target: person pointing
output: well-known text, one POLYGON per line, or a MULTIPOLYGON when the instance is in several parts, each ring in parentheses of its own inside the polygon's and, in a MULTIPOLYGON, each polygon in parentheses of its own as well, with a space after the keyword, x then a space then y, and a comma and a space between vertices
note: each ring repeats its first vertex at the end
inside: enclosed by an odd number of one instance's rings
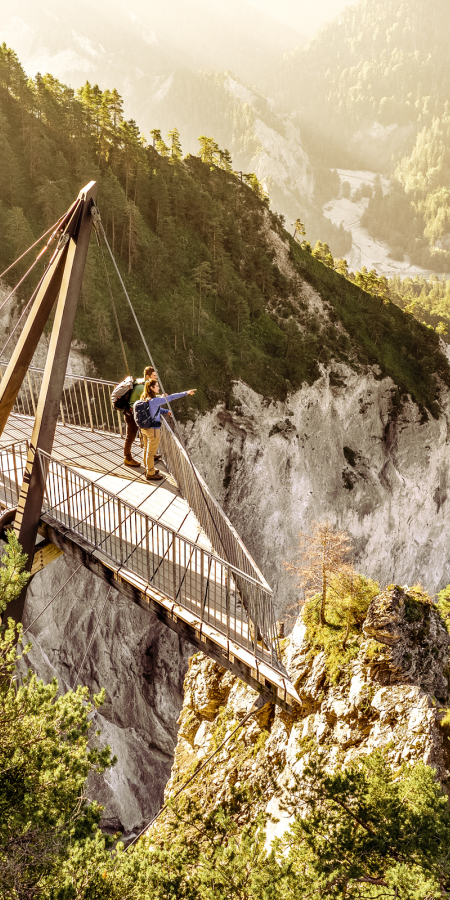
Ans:
POLYGON ((153 377, 146 382, 140 399, 134 405, 133 410, 135 421, 139 426, 144 437, 144 461, 146 469, 146 477, 148 481, 160 480, 164 476, 154 467, 154 460, 160 443, 161 427, 161 414, 170 415, 170 411, 163 408, 166 403, 191 395, 195 395, 196 389, 192 389, 179 393, 168 395, 160 395, 160 389, 157 379, 153 377))

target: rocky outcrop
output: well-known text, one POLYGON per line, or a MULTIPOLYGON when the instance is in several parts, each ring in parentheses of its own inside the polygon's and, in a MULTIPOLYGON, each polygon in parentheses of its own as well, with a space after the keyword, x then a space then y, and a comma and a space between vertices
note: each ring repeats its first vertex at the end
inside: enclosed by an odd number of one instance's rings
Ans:
POLYGON ((364 663, 369 666, 370 677, 381 684, 409 683, 417 685, 443 702, 447 699, 448 683, 444 673, 449 653, 449 634, 443 626, 441 617, 431 603, 424 603, 417 599, 414 593, 395 585, 378 595, 370 605, 363 629, 364 635, 371 640, 362 645, 361 652, 364 663))
MULTIPOLYGON (((381 749, 394 769, 404 762, 422 761, 434 767, 443 784, 448 783, 450 759, 450 742, 440 724, 449 693, 447 674, 450 640, 442 619, 427 599, 405 588, 391 587, 374 598, 369 608, 362 632, 356 638, 358 651, 349 669, 344 670, 336 683, 328 676, 326 652, 313 653, 303 620, 298 621, 284 647, 284 661, 302 702, 292 717, 268 704, 248 721, 237 738, 223 748, 196 783, 195 792, 200 799, 217 801, 229 791, 230 785, 247 781, 257 782, 263 787, 260 804, 270 815, 267 831, 269 842, 288 827, 289 818, 284 810, 284 794, 295 776, 301 775, 312 749, 319 747, 329 766, 346 765, 356 757, 381 749)), ((218 745, 252 707, 257 694, 201 654, 197 654, 191 661, 185 681, 185 695, 174 765, 166 796, 182 783, 187 773, 218 745)))
POLYGON ((391 378, 381 378, 376 367, 362 375, 341 364, 335 364, 314 383, 289 396, 285 402, 269 402, 241 382, 234 383, 229 405, 221 404, 187 427, 188 444, 195 462, 274 589, 280 616, 293 599, 293 583, 282 562, 295 556, 299 530, 309 531, 312 521, 328 519, 353 538, 356 565, 373 578, 386 582, 422 582, 431 593, 450 583, 450 565, 447 550, 450 538, 448 474, 450 459, 450 394, 444 387, 441 392, 442 414, 438 420, 423 415, 415 404, 407 401, 399 411, 393 402, 395 388, 391 378))

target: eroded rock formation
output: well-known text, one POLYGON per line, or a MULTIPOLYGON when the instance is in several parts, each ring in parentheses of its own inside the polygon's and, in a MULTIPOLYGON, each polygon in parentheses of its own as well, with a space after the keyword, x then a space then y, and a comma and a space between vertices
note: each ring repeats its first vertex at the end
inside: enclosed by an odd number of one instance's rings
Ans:
POLYGON ((450 462, 450 396, 447 390, 441 390, 442 414, 437 420, 422 414, 416 405, 408 401, 399 409, 396 403, 394 383, 388 378, 380 379, 376 369, 362 375, 341 364, 335 364, 332 371, 326 370, 316 382, 289 396, 286 402, 269 402, 241 382, 235 382, 229 405, 220 404, 187 429, 189 447, 196 464, 273 587, 280 615, 292 601, 294 585, 282 562, 295 556, 299 529, 309 531, 313 520, 329 520, 352 536, 358 568, 381 582, 422 582, 432 593, 450 582, 450 567, 447 549, 450 538, 448 473, 450 462))
MULTIPOLYGON (((272 817, 267 829, 269 840, 286 829, 290 820, 283 810, 284 793, 295 775, 301 775, 312 748, 319 747, 325 755, 328 765, 347 764, 354 758, 377 749, 383 750, 392 766, 421 759, 433 767, 445 785, 449 776, 450 742, 441 723, 449 694, 447 672, 450 639, 445 625, 435 608, 407 588, 392 586, 374 598, 369 608, 362 632, 356 636, 357 655, 335 680, 329 676, 325 651, 313 653, 305 625, 300 617, 284 648, 284 660, 302 702, 291 717, 268 704, 244 726, 241 733, 220 751, 208 776, 200 778, 195 789, 199 796, 213 789, 215 799, 225 796, 232 784, 253 780, 264 786, 261 804, 272 817)), ((252 707, 257 694, 200 653, 191 660, 185 683, 185 696, 172 776, 166 790, 167 796, 182 784, 187 774, 227 735, 252 707)))

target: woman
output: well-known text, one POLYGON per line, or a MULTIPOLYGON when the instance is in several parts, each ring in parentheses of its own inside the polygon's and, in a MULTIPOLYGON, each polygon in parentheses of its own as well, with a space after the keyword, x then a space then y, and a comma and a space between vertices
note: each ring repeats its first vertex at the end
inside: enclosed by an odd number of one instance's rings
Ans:
POLYGON ((150 428, 142 428, 141 431, 144 437, 144 460, 146 468, 146 477, 147 481, 160 480, 164 477, 154 466, 154 459, 157 452, 160 440, 161 426, 161 413, 168 415, 170 410, 160 408, 166 403, 195 393, 197 389, 192 389, 179 393, 175 393, 171 395, 159 395, 159 385, 157 379, 152 378, 145 383, 144 391, 141 396, 140 400, 148 400, 149 404, 149 411, 155 425, 150 428))
POLYGON ((124 465, 131 467, 140 467, 140 462, 132 456, 132 447, 138 431, 138 427, 134 419, 132 408, 136 402, 140 399, 144 383, 149 380, 155 377, 155 369, 151 366, 147 366, 144 370, 144 377, 141 379, 135 379, 129 397, 125 397, 125 404, 117 408, 122 409, 126 425, 126 434, 124 448, 124 465))

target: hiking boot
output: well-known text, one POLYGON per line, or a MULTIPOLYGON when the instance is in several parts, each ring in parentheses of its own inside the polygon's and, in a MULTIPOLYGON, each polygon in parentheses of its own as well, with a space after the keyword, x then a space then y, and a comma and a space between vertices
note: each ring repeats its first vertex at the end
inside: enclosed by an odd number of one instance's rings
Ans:
POLYGON ((161 454, 155 454, 154 456, 154 460, 158 462, 158 460, 159 462, 162 458, 161 454))
POLYGON ((131 457, 125 457, 124 460, 124 464, 125 466, 134 467, 140 467, 141 463, 135 459, 131 457))
POLYGON ((162 480, 164 476, 158 471, 160 470, 155 469, 155 471, 153 475, 146 474, 146 477, 145 475, 147 481, 162 480))

